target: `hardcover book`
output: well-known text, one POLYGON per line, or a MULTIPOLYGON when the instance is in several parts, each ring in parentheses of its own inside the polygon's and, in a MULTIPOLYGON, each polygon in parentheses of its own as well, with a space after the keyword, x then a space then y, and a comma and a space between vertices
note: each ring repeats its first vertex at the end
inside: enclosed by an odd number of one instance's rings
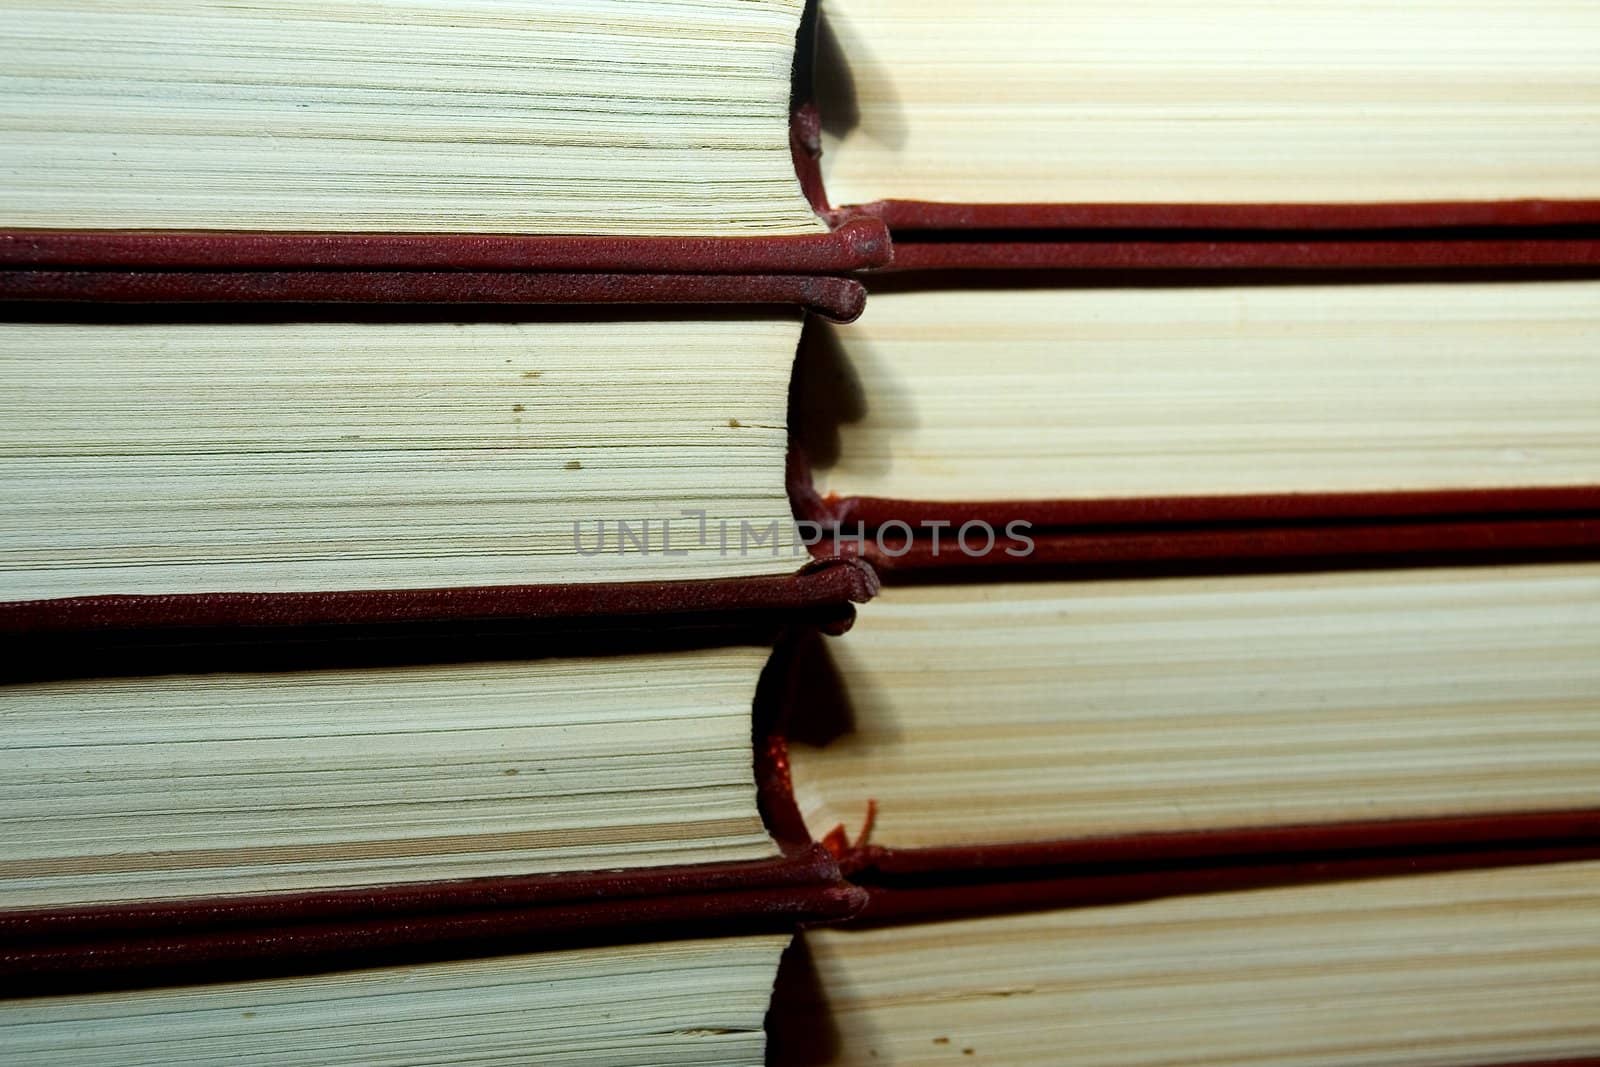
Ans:
POLYGON ((1348 1063, 1492 1065, 1594 1062, 1600 1043, 1595 1026, 1595 863, 1591 860, 1181 896, 1160 900, 922 922, 871 909, 838 927, 811 927, 784 952, 788 934, 755 931, 519 953, 515 939, 503 940, 489 958, 459 961, 407 960, 200 984, 194 979, 140 990, 56 991, 46 986, 0 1004, 0 1049, 29 1063, 166 1063, 174 1056, 268 1063, 525 1062, 530 1058, 605 1064, 1057 1063, 1065 1046, 1084 1063, 1348 1063))
POLYGON ((1600 284, 1587 279, 1313 284, 1271 278, 1254 285, 1196 278, 1179 285, 1071 284, 1062 275, 874 282, 870 310, 848 329, 812 324, 797 367, 789 417, 810 477, 798 479, 800 512, 866 542, 860 548, 884 569, 1043 561, 1093 563, 1142 558, 1180 559, 1529 548, 1572 550, 1599 543, 1600 369, 1591 355, 1600 336, 1600 284))
POLYGON ((790 706, 806 709, 781 730, 796 816, 812 836, 829 841, 849 872, 903 873, 1083 865, 1101 862, 1227 856, 1593 838, 1600 829, 1600 673, 1600 566, 1583 563, 888 586, 845 639, 808 642, 793 676, 807 682, 790 706))
POLYGON ((889 254, 880 221, 831 231, 801 196, 789 145, 791 74, 803 0, 637 3, 620 0, 562 0, 529 9, 490 0, 461 3, 314 3, 286 0, 246 8, 224 3, 30 5, 11 11, 0 37, 5 73, 0 143, 10 163, 0 189, 0 260, 33 268, 514 270, 673 273, 816 273, 884 262, 889 254))
MULTIPOLYGON (((85 316, 16 310, 0 328, 0 352, 10 381, 0 468, 8 505, 1 527, 0 622, 11 633, 116 625, 201 627, 252 621, 282 625, 444 618, 600 616, 666 610, 750 609, 768 603, 818 602, 793 577, 811 566, 787 496, 785 408, 802 312, 762 305, 735 309, 479 312, 469 318, 420 310, 324 315, 277 307, 252 315, 161 308, 85 316)), ((821 599, 848 600, 836 586, 821 599)))

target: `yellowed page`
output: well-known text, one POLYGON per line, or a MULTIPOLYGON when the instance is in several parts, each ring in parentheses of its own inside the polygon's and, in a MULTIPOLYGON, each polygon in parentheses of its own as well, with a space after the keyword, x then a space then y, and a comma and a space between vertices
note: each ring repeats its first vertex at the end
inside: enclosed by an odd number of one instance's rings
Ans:
POLYGON ((602 1067, 755 1067, 763 1062, 763 1020, 779 955, 789 938, 772 935, 556 952, 337 973, 312 977, 10 1001, 0 1005, 0 1051, 10 1062, 71 1067, 128 1067, 132 1065, 225 1064, 291 1067, 371 1067, 375 1065, 511 1065, 553 1063, 602 1067))
POLYGON ((8 823, 0 837, 0 909, 309 890, 479 877, 764 859, 777 854, 757 811, 749 742, 751 707, 766 648, 726 648, 665 653, 495 662, 62 680, 0 686, 0 806, 8 823))
POLYGON ((837 444, 817 456, 817 486, 827 493, 933 500, 1059 499, 1596 485, 1600 471, 1600 282, 1554 282, 1156 288, 1152 289, 988 288, 875 293, 862 320, 832 334, 844 365, 827 412, 806 422, 836 421, 837 444))
POLYGON ((835 205, 890 198, 977 202, 1348 202, 1600 197, 1600 7, 1583 0, 1416 0, 1363 5, 1331 0, 1157 0, 1150 2, 1027 0, 823 0, 824 177, 835 205))
POLYGON ((791 573, 799 567, 784 482, 786 396, 801 316, 794 312, 702 317, 547 319, 523 322, 12 323, 0 327, 0 360, 8 387, 0 396, 0 599, 229 591, 273 592, 590 582, 791 573), (763 548, 739 547, 744 526, 762 534, 777 524, 763 548))
POLYGON ((797 1004, 772 1061, 780 1067, 807 1065, 1073 1064, 1077 1067, 1433 1067, 1530 1062, 1600 1056, 1600 863, 1579 863, 1205 896, 864 931, 815 930, 804 934, 823 1006, 797 1004))
POLYGON ((853 727, 826 743, 790 746, 797 800, 814 834, 841 822, 858 834, 869 798, 878 803, 873 842, 898 847, 1005 843, 1098 835, 1593 807, 1600 793, 1600 564, 890 588, 865 607, 849 636, 829 643, 853 727))
POLYGON ((281 0, 249 4, 207 0, 55 0, 5 4, 0 29, 0 228, 43 227, 681 235, 802 234, 824 230, 800 192, 788 146, 790 72, 803 0, 281 0))

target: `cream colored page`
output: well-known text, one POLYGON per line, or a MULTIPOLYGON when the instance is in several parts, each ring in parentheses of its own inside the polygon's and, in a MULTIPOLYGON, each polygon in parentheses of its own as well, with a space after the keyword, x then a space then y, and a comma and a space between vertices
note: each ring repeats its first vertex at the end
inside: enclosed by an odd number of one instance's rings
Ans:
POLYGON ((751 705, 766 649, 734 648, 662 654, 269 673, 219 673, 18 684, 0 687, 5 756, 0 761, 0 907, 64 906, 103 901, 181 898, 552 872, 759 859, 777 854, 757 812, 749 742, 751 705))
POLYGON ((1544 282, 1126 289, 998 289, 876 293, 862 320, 834 334, 846 366, 843 391, 855 390, 838 425, 836 453, 817 465, 819 488, 841 494, 936 500, 1057 499, 1594 485, 1600 474, 1600 282, 1544 282))
POLYGON ((260 4, 184 0, 5 3, 0 28, 0 226, 189 229, 692 235, 804 234, 823 230, 801 194, 788 147, 790 74, 802 0, 275 0, 260 4))
POLYGON ((889 198, 976 202, 1345 202, 1600 197, 1600 8, 1586 0, 1413 0, 1354 5, 1336 0, 1160 0, 1139 4, 1042 0, 822 0, 825 23, 820 94, 826 121, 822 172, 833 204, 854 204, 889 198))
POLYGON ((796 797, 814 834, 841 822, 857 834, 870 798, 878 803, 873 842, 898 847, 983 844, 1121 834, 1592 807, 1600 790, 1600 565, 1574 565, 891 588, 863 609, 851 634, 829 644, 854 726, 825 745, 791 745, 796 797))
POLYGON ((790 573, 797 568, 784 481, 786 393, 800 323, 798 314, 739 317, 452 323, 65 324, 20 322, 0 327, 0 360, 8 386, 0 398, 0 600, 107 594, 415 588, 790 573), (760 532, 777 522, 777 536, 760 549, 737 550, 744 522, 760 532), (708 512, 704 539, 685 509, 708 512), (724 554, 718 533, 729 521, 733 548, 724 554), (617 523, 627 522, 636 540, 623 543, 617 523))
POLYGON ((1600 864, 1578 863, 1181 898, 1144 903, 859 931, 814 930, 804 934, 825 1008, 796 1013, 790 1031, 818 1035, 831 1052, 810 1054, 798 1039, 775 1048, 775 1065, 975 1064, 1176 1067, 1422 1067, 1551 1061, 1600 1055, 1600 864))
POLYGON ((763 1021, 779 956, 789 937, 772 935, 542 953, 472 961, 416 965, 267 981, 16 1000, 0 1004, 0 1052, 9 1062, 76 1067, 230 1064, 292 1067, 558 1064, 609 1067, 756 1067, 763 1062, 763 1021))

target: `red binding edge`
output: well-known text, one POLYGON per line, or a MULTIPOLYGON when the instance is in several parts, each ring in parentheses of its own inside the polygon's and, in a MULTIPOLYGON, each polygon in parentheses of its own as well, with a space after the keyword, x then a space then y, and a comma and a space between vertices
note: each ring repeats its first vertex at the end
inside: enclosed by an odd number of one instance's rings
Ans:
POLYGON ((431 271, 403 272, 300 270, 292 271, 0 270, 0 301, 95 303, 248 303, 519 305, 584 304, 751 304, 798 305, 839 323, 853 321, 864 309, 866 293, 860 282, 847 278, 782 274, 744 275, 431 271))
POLYGON ((966 204, 891 200, 835 210, 827 209, 819 172, 813 182, 825 216, 836 221, 876 218, 886 222, 894 235, 895 256, 883 269, 895 271, 984 270, 1403 270, 1590 267, 1600 265, 1600 201, 1425 202, 1356 204, 966 204))
POLYGON ((1219 863, 1160 865, 1139 869, 1058 871, 1033 877, 941 882, 934 879, 868 886, 867 904, 844 925, 867 926, 1126 903, 1190 895, 1447 872, 1600 860, 1600 842, 1543 844, 1543 846, 1422 850, 1416 852, 1268 857, 1234 865, 1219 863))
POLYGON ((1429 231, 1430 237, 1386 239, 1342 237, 1313 241, 1264 230, 1256 235, 1201 240, 1132 238, 1087 240, 1072 236, 1082 231, 1040 231, 1032 236, 1011 230, 1006 239, 978 241, 920 239, 917 230, 895 234, 895 260, 881 270, 892 272, 974 270, 1148 271, 1339 270, 1395 271, 1584 268, 1600 267, 1600 238, 1576 235, 1567 237, 1451 237, 1444 231, 1429 231))
POLYGON ((12 267, 147 270, 325 270, 329 269, 730 274, 833 273, 884 265, 891 256, 887 228, 881 220, 866 215, 841 221, 828 232, 777 237, 641 237, 450 234, 210 232, 103 230, 13 230, 0 232, 0 265, 12 267))
POLYGON ((582 621, 591 627, 675 624, 687 617, 714 619, 821 609, 840 633, 855 616, 852 604, 866 601, 877 589, 875 576, 865 564, 851 559, 813 562, 796 574, 718 579, 291 593, 226 592, 148 596, 108 595, 0 603, 0 634, 15 638, 87 634, 111 631, 206 631, 218 629, 289 630, 328 626, 490 622, 505 621, 525 625, 544 621, 563 628, 582 621))
POLYGON ((792 931, 800 925, 843 919, 864 907, 866 892, 842 882, 828 884, 622 898, 598 898, 571 902, 250 928, 14 946, 0 950, 0 994, 19 996, 141 986, 236 980, 568 948, 599 944, 792 931))
POLYGON ((1352 203, 1173 204, 1169 203, 961 203, 908 200, 885 200, 839 209, 829 214, 838 219, 877 218, 894 231, 963 230, 1104 230, 1187 229, 1283 231, 1399 230, 1508 227, 1521 228, 1600 224, 1600 200, 1527 199, 1504 201, 1435 201, 1352 203))
POLYGON ((581 904, 587 901, 620 901, 678 895, 830 885, 840 881, 835 858, 817 845, 765 860, 436 881, 355 888, 20 909, 0 912, 0 936, 11 946, 59 939, 82 940, 111 935, 193 933, 269 924, 280 925, 581 904))
MULTIPOLYGON (((806 456, 792 447, 788 459, 788 490, 795 517, 842 534, 837 550, 859 552, 885 577, 934 571, 973 574, 1026 567, 1236 561, 1441 558, 1488 554, 1591 553, 1600 549, 1600 486, 1463 490, 1280 494, 1068 500, 920 501, 888 498, 823 496, 816 492, 806 456), (1009 556, 998 543, 992 552, 970 557, 953 546, 958 530, 969 521, 983 522, 999 532, 1015 521, 1024 521, 1035 548, 1024 558, 1009 556), (895 552, 880 551, 877 534, 898 523, 895 552), (934 553, 926 522, 943 523, 940 552, 934 553)), ((836 549, 827 533, 812 548, 822 558, 836 549)))
POLYGON ((962 501, 924 501, 870 497, 828 497, 823 501, 831 518, 842 523, 862 522, 870 527, 897 520, 915 524, 926 519, 962 522, 970 520, 1021 519, 1040 527, 1079 527, 1088 526, 1403 518, 1568 513, 1592 513, 1600 517, 1600 486, 1572 486, 1457 490, 1337 492, 1130 498, 962 501))
POLYGON ((1447 565, 1464 561, 1513 563, 1547 559, 1591 558, 1600 552, 1600 516, 1539 519, 1502 518, 1485 521, 1388 521, 1295 525, 1249 525, 1208 529, 1033 530, 1033 551, 1022 559, 1007 555, 1003 546, 980 556, 968 556, 951 547, 948 537, 936 555, 927 539, 913 541, 891 556, 869 541, 864 557, 891 583, 902 576, 943 574, 949 577, 1006 576, 1015 571, 1045 567, 1084 568, 1083 576, 1092 577, 1090 568, 1235 564, 1295 564, 1304 568, 1447 565))
POLYGON ((1031 869, 1190 863, 1197 861, 1221 865, 1286 856, 1358 856, 1392 852, 1411 860, 1415 849, 1446 849, 1488 854, 1518 848, 1556 847, 1585 849, 1600 856, 1600 808, 1465 816, 1461 815, 1139 834, 951 847, 896 847, 860 844, 839 856, 842 871, 858 881, 871 882, 983 872, 1013 872, 1031 869))

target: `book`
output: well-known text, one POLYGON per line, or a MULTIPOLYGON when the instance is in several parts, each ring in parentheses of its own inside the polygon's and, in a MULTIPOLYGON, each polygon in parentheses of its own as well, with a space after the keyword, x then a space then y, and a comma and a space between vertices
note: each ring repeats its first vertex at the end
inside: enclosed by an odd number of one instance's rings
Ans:
MULTIPOLYGON (((1411 205, 1401 216, 1426 225, 1430 203, 1447 205, 1438 218, 1471 204, 1542 201, 1498 216, 1533 224, 1576 219, 1595 222, 1600 190, 1594 50, 1600 43, 1600 22, 1588 9, 1551 1, 1509 10, 1488 4, 1407 3, 1372 12, 1322 0, 1216 6, 1181 0, 1137 7, 1102 2, 1064 7, 1024 0, 981 6, 942 2, 932 9, 903 0, 823 0, 814 86, 822 122, 822 180, 834 204, 861 205, 897 200, 957 205, 1411 205)), ((1490 219, 1468 207, 1460 218, 1490 219)))
POLYGON ((1531 23, 1485 7, 1409 4, 1373 16, 1321 1, 1235 5, 1224 11, 1183 1, 1133 11, 1104 3, 1064 12, 1027 0, 980 8, 942 4, 934 14, 905 3, 825 2, 802 32, 795 130, 796 158, 809 199, 833 224, 874 219, 894 233, 892 271, 1020 269, 1183 272, 1198 270, 1436 271, 1589 268, 1600 262, 1599 209, 1588 150, 1599 118, 1586 89, 1596 26, 1588 15, 1557 3, 1538 8, 1531 23))
MULTIPOLYGON (((627 944, 604 940, 531 954, 505 932, 487 957, 463 962, 406 955, 257 975, 184 976, 156 986, 64 988, 47 980, 0 1004, 0 1048, 29 1062, 168 1062, 176 1049, 203 1060, 237 1056, 259 1062, 439 1062, 520 1062, 557 1056, 579 1063, 773 1063, 938 1062, 968 1057, 1003 1062, 1054 1062, 1068 1042, 1090 1063, 1164 1062, 1179 1051, 1197 1062, 1347 1062, 1356 1051, 1372 1063, 1511 1064, 1544 1055, 1592 1056, 1594 861, 1590 860, 1378 877, 1339 867, 1335 884, 1218 890, 1204 871, 1168 872, 1165 897, 1064 909, 1065 897, 1034 896, 978 918, 947 914, 937 922, 903 904, 927 891, 872 889, 865 910, 813 910, 798 942, 774 929, 708 936, 699 929, 627 944)), ((256 933, 242 941, 260 951, 276 936, 256 933)), ((169 961, 187 961, 186 949, 168 943, 169 961)), ((92 983, 101 960, 85 951, 92 983)), ((803 918, 793 910, 767 922, 803 918)))
POLYGON ((1014 522, 1044 555, 1093 560, 1115 557, 1115 543, 1097 555, 1094 543, 1146 529, 1207 528, 1216 541, 1122 548, 1178 556, 1337 551, 1360 534, 1350 523, 1389 521, 1366 548, 1506 546, 1505 532, 1532 522, 1566 522, 1565 535, 1546 525, 1547 546, 1594 544, 1600 477, 1600 378, 1587 354, 1600 330, 1596 283, 1585 279, 1331 284, 1195 282, 1145 287, 1125 280, 1077 286, 1057 276, 903 284, 876 281, 869 312, 847 330, 813 326, 797 365, 790 419, 811 476, 796 502, 802 511, 851 535, 868 534, 864 551, 885 568, 941 562, 954 567, 1027 548, 1009 533, 1014 522), (944 523, 941 561, 925 559, 937 523, 944 523), (1079 540, 1047 541, 1050 530, 1073 531, 1079 540))
POLYGON ((1446 1064, 1591 1063, 1600 1053, 1600 958, 1594 933, 1600 917, 1596 864, 1591 861, 1199 895, 1123 905, 1050 910, 940 922, 883 924, 810 930, 785 959, 771 1018, 771 1063, 782 1065, 947 1063, 1078 1064, 1446 1064))
MULTIPOLYGON (((651 272, 670 275, 840 272, 890 258, 884 223, 868 218, 834 226, 818 217, 801 194, 788 136, 795 42, 804 0, 564 0, 517 12, 498 0, 312 4, 293 0, 242 8, 227 3, 37 5, 14 12, 1 36, 7 106, 0 111, 0 145, 11 163, 0 196, 0 265, 32 270, 651 272)), ((6 297, 205 286, 236 298, 254 285, 298 292, 292 280, 0 277, 6 297)), ((449 279, 318 278, 332 292, 458 292, 449 279)), ((518 288, 515 276, 475 279, 502 291, 518 288)))
POLYGON ((9 381, 0 471, 9 504, 1 527, 0 614, 24 629, 95 604, 178 612, 187 597, 351 594, 339 621, 358 621, 360 594, 381 594, 367 608, 388 618, 408 591, 430 591, 440 610, 478 610, 447 591, 498 589, 515 602, 488 610, 546 614, 538 596, 509 596, 528 587, 790 576, 809 565, 787 499, 785 408, 801 313, 757 305, 741 309, 476 312, 470 319, 420 310, 365 316, 270 308, 255 316, 157 308, 87 316, 22 312, 0 326, 0 351, 9 381))
POLYGON ((755 605, 667 596, 655 608, 632 587, 615 587, 629 607, 612 617, 492 618, 474 623, 444 612, 438 622, 272 628, 250 624, 64 630, 55 642, 35 631, 12 643, 19 654, 0 687, 7 729, 0 779, 12 823, 0 840, 0 924, 11 938, 103 937, 130 932, 531 906, 837 881, 837 872, 806 843, 771 837, 759 807, 753 730, 765 707, 773 647, 797 630, 847 628, 863 571, 843 565, 788 579, 755 605))
POLYGON ((1594 801, 1600 783, 1599 566, 1580 563, 888 586, 845 639, 811 643, 795 676, 812 680, 791 702, 808 711, 781 729, 796 816, 813 837, 831 840, 847 869, 948 871, 1289 852, 1595 837, 1600 825, 1594 801))

